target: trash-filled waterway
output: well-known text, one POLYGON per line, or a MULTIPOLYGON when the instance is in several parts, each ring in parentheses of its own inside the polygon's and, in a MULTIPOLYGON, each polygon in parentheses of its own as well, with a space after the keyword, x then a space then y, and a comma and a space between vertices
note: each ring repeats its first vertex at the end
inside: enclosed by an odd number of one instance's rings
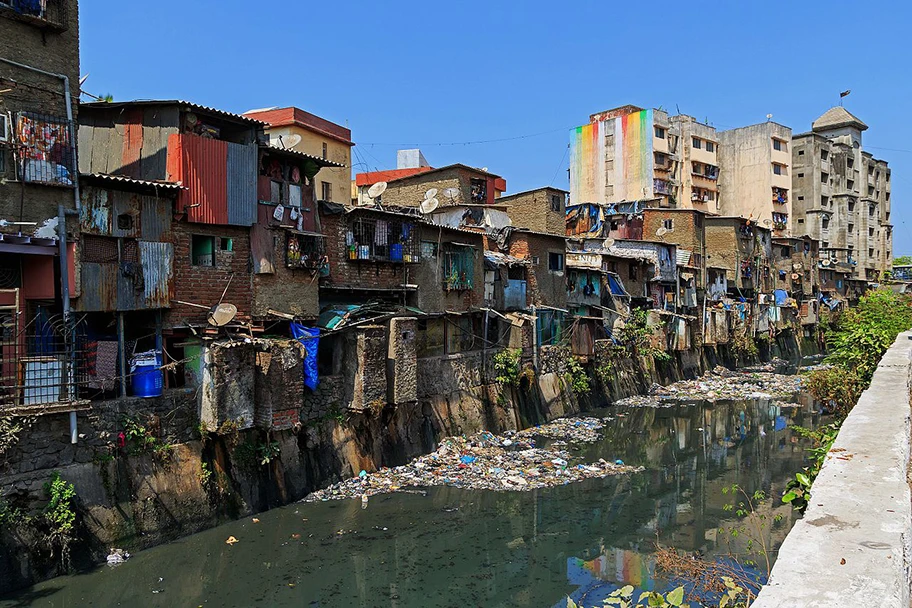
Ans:
POLYGON ((738 500, 722 489, 738 483, 749 495, 758 489, 773 497, 758 508, 772 522, 763 535, 772 546, 780 544, 796 516, 777 499, 788 479, 806 463, 805 443, 788 428, 793 424, 816 426, 819 415, 779 394, 764 376, 765 390, 750 388, 747 399, 687 402, 689 390, 716 390, 731 383, 707 376, 703 386, 683 387, 675 399, 610 407, 563 425, 588 442, 562 436, 560 424, 543 435, 530 432, 453 440, 438 461, 424 456, 429 465, 359 479, 301 502, 243 519, 136 554, 122 564, 47 581, 0 602, 0 606, 167 606, 450 607, 565 606, 568 595, 583 607, 598 606, 611 591, 623 585, 660 590, 668 587, 652 556, 656 543, 721 559, 744 550, 744 541, 722 532, 738 521, 727 507, 738 500), (432 469, 440 469, 441 484, 425 487, 401 482, 414 472, 418 481, 432 469))

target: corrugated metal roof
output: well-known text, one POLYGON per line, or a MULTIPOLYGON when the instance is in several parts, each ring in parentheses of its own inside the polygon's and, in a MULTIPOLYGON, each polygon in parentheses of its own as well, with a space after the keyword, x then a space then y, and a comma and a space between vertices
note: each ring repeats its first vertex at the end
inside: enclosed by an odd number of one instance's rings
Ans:
POLYGON ((679 266, 685 266, 689 265, 692 253, 691 251, 685 250, 680 248, 676 250, 676 264, 679 266))
POLYGON ((195 111, 206 112, 225 118, 253 125, 264 126, 269 125, 266 122, 246 116, 229 112, 208 106, 203 105, 184 100, 130 100, 132 101, 114 102, 99 102, 81 103, 79 107, 98 108, 111 108, 156 105, 179 105, 195 111))
POLYGON ((296 158, 304 160, 310 160, 322 167, 331 167, 344 168, 346 165, 339 163, 320 157, 288 148, 282 148, 270 145, 263 147, 270 152, 287 155, 293 158, 296 158))
POLYGON ((89 174, 81 174, 80 179, 96 180, 109 183, 116 185, 120 185, 124 184, 129 185, 154 187, 154 188, 172 191, 178 191, 184 188, 180 181, 173 182, 136 179, 124 176, 100 173, 91 173, 89 174))

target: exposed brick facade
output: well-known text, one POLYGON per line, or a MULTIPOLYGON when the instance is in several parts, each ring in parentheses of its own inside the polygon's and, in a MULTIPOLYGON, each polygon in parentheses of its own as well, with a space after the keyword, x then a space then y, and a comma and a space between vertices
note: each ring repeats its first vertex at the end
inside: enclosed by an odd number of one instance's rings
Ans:
POLYGON ((435 187, 438 191, 437 197, 441 206, 453 203, 469 204, 474 203, 493 203, 499 192, 498 188, 505 188, 505 183, 498 176, 462 165, 453 165, 421 173, 389 182, 387 190, 382 195, 382 203, 388 206, 417 207, 425 197, 427 190, 435 187), (486 197, 481 201, 472 199, 472 179, 484 180, 486 197), (448 188, 456 188, 459 192, 455 200, 448 199, 443 192, 448 188))
POLYGON ((508 206, 507 212, 514 227, 525 228, 535 231, 564 236, 566 232, 566 223, 565 206, 568 191, 547 187, 524 192, 500 197, 497 202, 508 206))
POLYGON ((226 286, 231 281, 223 301, 237 306, 239 317, 249 317, 252 309, 252 276, 250 272, 250 250, 249 229, 229 226, 216 226, 175 221, 172 226, 174 241, 174 294, 171 308, 164 318, 165 326, 180 326, 189 323, 206 323, 208 313, 204 309, 177 304, 174 299, 209 306, 218 303, 226 286), (191 241, 193 235, 215 236, 215 265, 211 267, 191 265, 191 241), (232 239, 230 251, 222 250, 222 239, 232 239))
POLYGON ((547 234, 519 231, 514 231, 511 235, 508 254, 532 262, 527 271, 527 305, 542 305, 565 309, 567 296, 565 263, 566 243, 565 238, 547 234), (549 257, 551 253, 560 255, 560 269, 551 269, 549 265, 549 257))

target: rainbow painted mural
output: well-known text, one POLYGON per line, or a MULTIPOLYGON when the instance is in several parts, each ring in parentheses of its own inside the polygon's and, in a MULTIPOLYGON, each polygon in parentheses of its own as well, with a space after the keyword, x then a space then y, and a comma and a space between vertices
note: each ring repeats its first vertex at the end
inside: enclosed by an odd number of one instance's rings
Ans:
POLYGON ((653 196, 653 137, 654 131, 653 110, 649 109, 583 125, 571 130, 570 147, 570 203, 575 204, 587 202, 601 203, 639 200, 653 196))

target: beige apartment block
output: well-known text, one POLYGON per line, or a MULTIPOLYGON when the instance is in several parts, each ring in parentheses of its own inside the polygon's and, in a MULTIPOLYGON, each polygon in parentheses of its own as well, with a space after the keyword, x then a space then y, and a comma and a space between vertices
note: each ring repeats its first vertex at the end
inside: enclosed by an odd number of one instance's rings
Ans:
POLYGON ((887 162, 875 158, 862 148, 862 133, 868 126, 841 106, 831 108, 813 123, 811 132, 795 135, 792 140, 794 233, 807 234, 820 241, 820 259, 847 263, 852 271, 850 280, 875 281, 892 266, 891 177, 887 162))
MULTIPOLYGON (((720 162, 722 169, 720 186, 725 198, 720 210, 725 215, 748 218, 773 231, 775 237, 791 235, 794 228, 791 223, 792 160, 790 150, 792 133, 790 128, 773 122, 767 122, 720 132, 720 162)), ((804 234, 800 230, 794 234, 804 234)))

